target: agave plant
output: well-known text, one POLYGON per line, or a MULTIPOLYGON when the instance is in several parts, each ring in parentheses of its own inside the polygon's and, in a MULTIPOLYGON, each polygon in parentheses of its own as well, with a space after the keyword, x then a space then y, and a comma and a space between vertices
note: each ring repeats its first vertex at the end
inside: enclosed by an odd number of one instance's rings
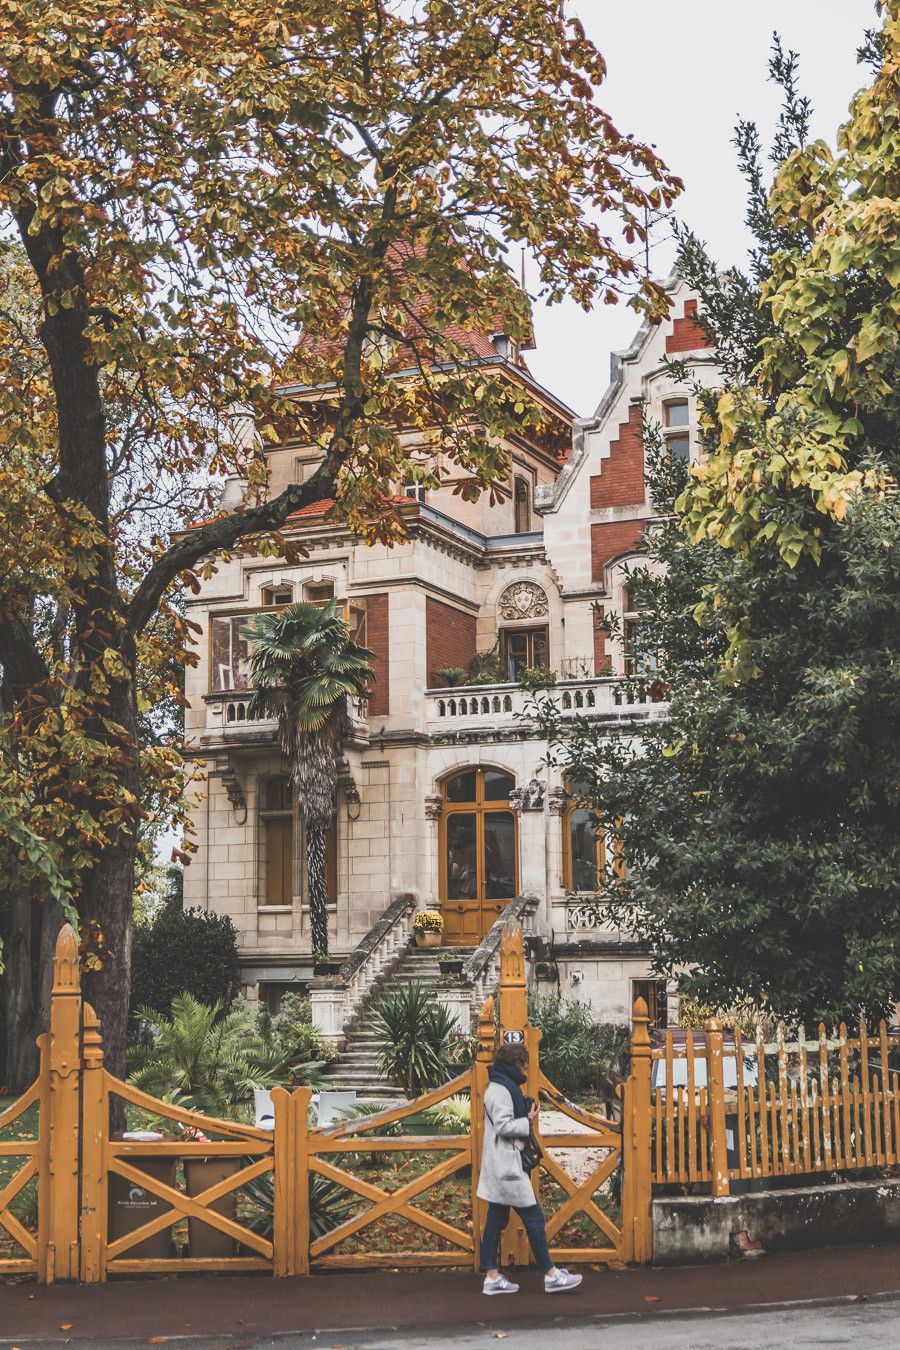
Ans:
POLYGON ((450 1041, 457 1020, 417 982, 412 982, 387 993, 376 1006, 373 1028, 380 1039, 385 1043, 379 1057, 379 1067, 386 1076, 403 1088, 409 1096, 416 1096, 447 1081, 450 1041))
MULTIPOLYGON (((309 1174, 309 1222, 311 1240, 317 1239, 335 1228, 352 1214, 354 1206, 353 1194, 335 1181, 316 1174, 309 1174)), ((250 1230, 268 1238, 272 1238, 274 1222, 274 1174, 270 1171, 247 1182, 242 1189, 251 1209, 247 1225, 250 1230)))
POLYGON ((434 1125, 438 1133, 455 1135, 468 1133, 471 1123, 471 1099, 463 1094, 456 1094, 427 1109, 425 1114, 430 1123, 434 1125))
POLYGON ((347 697, 365 695, 374 676, 371 660, 373 653, 351 641, 348 630, 333 601, 324 607, 298 602, 276 613, 259 614, 242 633, 251 645, 251 676, 255 691, 250 702, 250 715, 270 715, 277 718, 281 748, 288 762, 305 827, 307 879, 313 947, 324 954, 328 951, 326 859, 326 838, 336 808, 337 756, 349 732, 347 697))

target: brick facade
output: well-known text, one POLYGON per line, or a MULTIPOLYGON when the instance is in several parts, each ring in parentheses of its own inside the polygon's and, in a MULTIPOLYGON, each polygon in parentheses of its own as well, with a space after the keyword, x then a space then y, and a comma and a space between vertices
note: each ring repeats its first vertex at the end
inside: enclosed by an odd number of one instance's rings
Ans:
POLYGON ((607 673, 606 631, 598 626, 600 616, 595 612, 594 617, 593 639, 594 665, 595 674, 600 675, 607 673))
POLYGON ((617 439, 610 443, 610 456, 603 462, 601 474, 590 477, 590 504, 592 509, 639 504, 643 503, 645 494, 644 479, 644 455, 641 434, 641 408, 638 403, 630 406, 627 422, 619 424, 617 439))
POLYGON ((476 650, 476 616, 427 596, 426 601, 426 662, 428 683, 432 688, 441 683, 434 673, 441 668, 459 667, 467 670, 476 650))
POLYGON ((591 524, 591 548, 592 580, 596 582, 603 580, 605 566, 612 558, 639 550, 646 522, 640 519, 591 524))
POLYGON ((374 654, 373 665, 376 677, 369 699, 369 712, 370 716, 390 714, 390 644, 389 621, 389 598, 387 592, 367 596, 366 644, 374 654))
POLYGON ((670 354, 709 348, 712 344, 703 326, 697 321, 698 303, 695 299, 685 301, 684 316, 674 320, 672 333, 666 337, 666 353, 670 354))

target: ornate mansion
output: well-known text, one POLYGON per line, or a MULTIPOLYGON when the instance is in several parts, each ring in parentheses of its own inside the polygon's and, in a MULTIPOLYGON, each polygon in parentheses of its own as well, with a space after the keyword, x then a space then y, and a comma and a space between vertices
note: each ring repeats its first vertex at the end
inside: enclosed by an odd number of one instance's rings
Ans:
MULTIPOLYGON (((448 477, 435 491, 398 485, 408 537, 393 548, 363 545, 319 508, 307 508, 284 527, 308 552, 300 563, 234 554, 190 601, 189 618, 203 628, 199 665, 186 671, 187 734, 207 770, 206 795, 195 816, 199 849, 185 876, 185 903, 229 914, 237 930, 245 992, 275 1004, 287 988, 315 986, 304 875, 301 823, 276 741, 274 722, 248 718, 248 652, 241 630, 253 612, 297 600, 341 602, 356 639, 372 649, 377 677, 369 698, 352 710, 353 732, 338 767, 338 809, 329 843, 330 941, 346 989, 321 997, 335 1035, 375 976, 386 977, 408 937, 410 910, 437 907, 444 916, 444 944, 462 957, 445 999, 462 1006, 483 989, 492 954, 491 928, 502 915, 520 917, 530 937, 531 977, 591 1004, 598 1017, 624 1023, 639 992, 663 1020, 666 991, 653 981, 645 955, 626 935, 597 926, 591 903, 606 867, 617 865, 592 834, 588 814, 568 806, 560 777, 545 763, 547 747, 522 715, 529 696, 517 680, 523 667, 545 666, 556 673, 555 698, 617 735, 639 736, 642 722, 666 713, 626 684, 626 651, 595 626, 595 603, 619 614, 626 634, 631 607, 627 577, 654 509, 646 491, 640 430, 642 403, 662 426, 673 456, 697 455, 694 401, 688 388, 674 380, 666 355, 685 361, 694 385, 715 381, 714 357, 696 317, 697 302, 681 280, 673 279, 671 316, 661 326, 643 326, 626 352, 613 356, 611 380, 593 417, 581 421, 536 382, 505 337, 479 337, 478 357, 540 401, 548 414, 543 441, 526 431, 508 445, 512 474, 499 501, 463 502, 448 477), (477 682, 468 673, 477 653, 490 653, 477 682)), ((315 452, 289 440, 268 452, 272 492, 308 476, 315 452)))

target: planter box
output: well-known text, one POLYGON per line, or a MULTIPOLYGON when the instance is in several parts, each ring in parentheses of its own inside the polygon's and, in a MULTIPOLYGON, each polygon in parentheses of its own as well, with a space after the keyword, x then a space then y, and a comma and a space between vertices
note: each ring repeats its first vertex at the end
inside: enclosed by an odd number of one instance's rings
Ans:
MULTIPOLYGON (((224 1179, 233 1175, 242 1168, 242 1159, 233 1157, 218 1158, 189 1158, 184 1163, 188 1195, 194 1198, 224 1179)), ((209 1258, 235 1256, 235 1242, 231 1237, 201 1220, 189 1217, 189 1239, 191 1256, 209 1258)), ((234 1220, 236 1211, 236 1192, 232 1191, 209 1206, 212 1211, 234 1220)))
MULTIPOLYGON (((116 1173, 110 1172, 108 1202, 108 1240, 112 1242, 134 1231, 170 1208, 167 1201, 116 1173)), ((171 1187, 175 1188, 176 1158, 129 1154, 127 1160, 134 1167, 171 1187)), ((168 1259, 172 1253, 172 1227, 167 1227, 127 1250, 123 1255, 124 1259, 143 1258, 168 1259)))
POLYGON ((443 934, 439 932, 414 930, 415 943, 417 947, 438 947, 442 945, 443 934))

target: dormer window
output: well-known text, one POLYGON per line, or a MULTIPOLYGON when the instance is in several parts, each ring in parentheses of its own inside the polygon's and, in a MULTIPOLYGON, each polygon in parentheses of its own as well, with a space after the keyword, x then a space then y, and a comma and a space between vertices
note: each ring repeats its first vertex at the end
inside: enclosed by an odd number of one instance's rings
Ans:
POLYGON ((516 534, 528 533, 531 528, 531 486, 528 480, 524 476, 516 475, 514 479, 514 530, 516 534))
POLYGON ((511 354, 511 343, 508 336, 501 333, 493 334, 490 340, 496 352, 501 359, 508 360, 511 354))
POLYGON ((292 603, 293 597, 293 587, 289 584, 281 584, 279 585, 271 585, 263 587, 261 593, 261 601, 264 608, 274 608, 283 607, 292 603))

